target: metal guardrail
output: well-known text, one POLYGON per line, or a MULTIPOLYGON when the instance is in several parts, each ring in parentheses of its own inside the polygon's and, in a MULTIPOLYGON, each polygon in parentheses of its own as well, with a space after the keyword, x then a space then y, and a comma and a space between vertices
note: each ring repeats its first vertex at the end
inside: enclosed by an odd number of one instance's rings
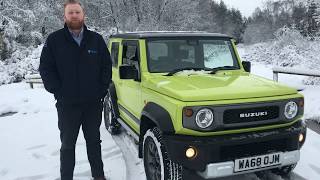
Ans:
POLYGON ((279 67, 274 67, 273 70, 273 80, 278 82, 278 74, 280 73, 287 74, 300 75, 307 76, 320 77, 320 71, 308 70, 309 71, 298 69, 285 68, 279 67))
POLYGON ((30 88, 34 89, 33 88, 33 84, 42 84, 43 82, 41 78, 40 74, 30 74, 32 75, 27 75, 25 76, 26 82, 27 83, 31 84, 30 85, 30 88))

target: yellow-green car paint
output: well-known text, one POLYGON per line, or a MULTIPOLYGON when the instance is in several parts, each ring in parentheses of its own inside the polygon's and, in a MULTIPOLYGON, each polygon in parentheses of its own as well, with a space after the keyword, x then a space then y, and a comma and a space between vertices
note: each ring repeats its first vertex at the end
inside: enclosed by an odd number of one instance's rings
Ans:
MULTIPOLYGON (((301 119, 301 115, 297 117, 290 122, 283 124, 259 126, 259 127, 211 132, 201 132, 184 128, 182 124, 183 107, 213 105, 223 105, 247 103, 260 102, 270 102, 274 101, 298 98, 304 98, 296 90, 264 78, 245 72, 235 45, 234 41, 232 41, 232 46, 235 52, 237 60, 240 66, 240 70, 230 70, 220 71, 215 74, 200 74, 189 76, 178 75, 172 76, 162 76, 166 73, 151 73, 148 71, 147 60, 146 40, 142 39, 131 39, 138 41, 139 45, 140 60, 141 78, 141 82, 136 82, 133 80, 121 80, 119 77, 119 71, 117 67, 113 67, 112 72, 113 77, 112 79, 117 89, 121 89, 121 83, 128 83, 132 89, 128 89, 125 94, 117 94, 118 98, 118 103, 133 114, 137 119, 141 119, 141 113, 143 109, 148 102, 153 102, 167 110, 171 118, 176 134, 195 136, 211 136, 240 133, 249 132, 256 132, 264 130, 290 126, 301 119), (138 91, 137 96, 130 96, 130 90, 138 91), (127 103, 122 102, 123 97, 127 99, 127 103)), ((139 125, 120 109, 120 116, 137 134, 141 134, 139 125)), ((118 66, 121 66, 122 54, 122 45, 121 43, 123 39, 119 38, 113 38, 109 40, 108 47, 111 53, 111 42, 119 42, 119 47, 118 66)))

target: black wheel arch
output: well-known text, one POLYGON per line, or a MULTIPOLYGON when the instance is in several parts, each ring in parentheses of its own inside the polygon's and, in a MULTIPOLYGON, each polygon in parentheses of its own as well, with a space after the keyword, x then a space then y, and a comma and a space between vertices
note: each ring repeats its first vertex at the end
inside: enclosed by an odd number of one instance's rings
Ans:
POLYGON ((175 132, 174 125, 173 127, 172 119, 168 111, 159 105, 153 102, 148 102, 142 111, 141 115, 139 143, 139 157, 142 158, 142 154, 143 142, 144 135, 148 129, 150 129, 154 127, 158 127, 161 131, 162 133, 167 134, 174 134, 175 132))
POLYGON ((169 134, 173 134, 175 131, 172 121, 171 117, 168 111, 159 105, 153 102, 148 102, 144 108, 141 114, 142 114, 142 116, 146 117, 154 123, 162 132, 162 133, 169 134))

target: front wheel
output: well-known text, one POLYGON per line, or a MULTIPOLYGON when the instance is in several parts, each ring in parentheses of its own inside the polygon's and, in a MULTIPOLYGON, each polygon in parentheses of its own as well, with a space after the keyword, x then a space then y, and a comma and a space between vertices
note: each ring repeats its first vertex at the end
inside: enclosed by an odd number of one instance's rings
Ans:
POLYGON ((117 120, 116 113, 115 115, 114 103, 115 103, 112 98, 109 91, 108 92, 104 100, 104 108, 103 113, 104 111, 104 121, 106 129, 111 133, 109 134, 115 135, 120 133, 121 127, 120 123, 117 120))
POLYGON ((168 156, 167 150, 162 141, 162 137, 159 128, 155 127, 156 128, 150 129, 148 130, 144 136, 143 147, 143 154, 144 166, 147 179, 148 180, 181 180, 182 178, 182 166, 172 161, 171 160, 168 156))

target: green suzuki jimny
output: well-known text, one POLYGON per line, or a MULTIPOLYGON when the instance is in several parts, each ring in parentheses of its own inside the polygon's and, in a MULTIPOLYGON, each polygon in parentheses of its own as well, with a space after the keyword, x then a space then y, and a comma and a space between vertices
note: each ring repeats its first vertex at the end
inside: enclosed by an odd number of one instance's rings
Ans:
POLYGON ((304 110, 304 98, 296 90, 250 73, 251 66, 250 62, 241 62, 233 39, 227 35, 201 32, 136 32, 112 35, 109 40, 108 47, 113 61, 112 82, 104 102, 104 112, 105 126, 111 134, 119 134, 122 128, 134 137, 139 147, 139 157, 143 158, 146 176, 149 180, 209 179, 265 170, 269 169, 275 173, 282 175, 290 173, 300 159, 300 149, 305 142, 306 129, 304 124, 301 120, 304 110))

